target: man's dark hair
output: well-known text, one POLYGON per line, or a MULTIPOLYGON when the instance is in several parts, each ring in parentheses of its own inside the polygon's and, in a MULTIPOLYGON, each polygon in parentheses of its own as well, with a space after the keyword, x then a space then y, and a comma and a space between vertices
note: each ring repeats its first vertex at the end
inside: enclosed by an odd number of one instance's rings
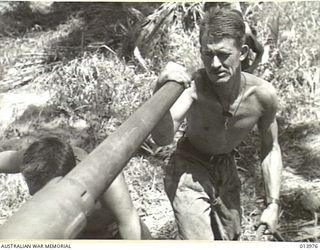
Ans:
POLYGON ((45 185, 53 178, 59 176, 63 176, 67 174, 76 164, 75 157, 73 151, 71 147, 68 143, 62 142, 59 138, 53 137, 45 137, 41 139, 34 142, 25 150, 22 161, 21 173, 25 178, 31 195, 38 191, 45 185))
POLYGON ((209 9, 217 8, 221 8, 219 9, 226 8, 231 9, 231 4, 233 3, 229 2, 205 2, 203 6, 203 11, 206 12, 211 10, 209 9))
POLYGON ((228 38, 234 38, 237 42, 238 46, 240 47, 244 44, 245 40, 245 26, 243 18, 241 12, 233 9, 217 8, 210 8, 205 14, 201 23, 200 28, 200 43, 202 46, 202 38, 205 34, 212 37, 219 39, 227 37, 228 38))

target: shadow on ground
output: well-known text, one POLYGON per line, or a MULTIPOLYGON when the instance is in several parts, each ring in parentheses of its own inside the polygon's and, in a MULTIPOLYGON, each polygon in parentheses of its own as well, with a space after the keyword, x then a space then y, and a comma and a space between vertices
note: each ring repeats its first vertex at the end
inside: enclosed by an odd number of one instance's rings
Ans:
POLYGON ((281 131, 280 134, 279 141, 282 148, 283 154, 284 168, 288 171, 298 176, 302 177, 307 181, 312 181, 320 178, 320 122, 313 122, 311 123, 303 123, 296 125, 292 125, 281 131))
POLYGON ((25 148, 31 143, 41 137, 48 136, 54 136, 65 139, 68 142, 75 146, 81 147, 89 152, 95 147, 98 142, 96 137, 90 135, 90 130, 86 127, 78 128, 71 125, 68 122, 69 116, 50 106, 42 107, 33 105, 29 105, 21 116, 9 125, 3 134, 4 134, 0 142, 0 150, 10 150, 8 149, 18 150, 25 148))

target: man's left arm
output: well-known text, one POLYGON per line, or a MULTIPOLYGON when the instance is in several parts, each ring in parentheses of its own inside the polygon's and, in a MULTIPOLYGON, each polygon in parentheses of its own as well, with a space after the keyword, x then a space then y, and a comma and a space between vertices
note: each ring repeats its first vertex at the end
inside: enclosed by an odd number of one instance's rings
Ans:
POLYGON ((264 224, 267 224, 272 233, 276 228, 278 220, 279 208, 279 202, 281 182, 282 164, 281 150, 278 141, 278 128, 275 116, 277 108, 277 101, 274 89, 272 87, 271 92, 266 99, 264 114, 260 119, 258 123, 258 127, 260 132, 261 138, 261 164, 263 177, 265 186, 266 198, 266 208, 263 212, 261 217, 260 222, 264 224))

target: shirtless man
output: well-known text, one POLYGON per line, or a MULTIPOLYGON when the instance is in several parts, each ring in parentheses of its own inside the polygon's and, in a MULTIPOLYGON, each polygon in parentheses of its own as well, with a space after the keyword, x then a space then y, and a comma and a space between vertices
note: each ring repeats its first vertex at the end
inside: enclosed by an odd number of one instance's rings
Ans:
POLYGON ((279 210, 279 201, 282 165, 281 154, 277 136, 277 125, 275 117, 277 108, 277 99, 275 91, 271 84, 259 78, 247 73, 241 72, 241 63, 247 55, 248 47, 245 43, 245 25, 241 16, 236 10, 215 9, 205 14, 200 29, 201 57, 205 68, 196 71, 191 77, 184 67, 174 63, 169 63, 159 77, 155 91, 168 81, 175 81, 182 84, 186 87, 182 94, 152 132, 152 137, 158 145, 166 145, 171 143, 179 126, 186 117, 187 128, 184 136, 179 140, 175 151, 167 168, 165 179, 165 188, 172 205, 178 227, 178 239, 216 239, 231 240, 238 239, 241 231, 240 190, 240 183, 234 159, 233 150, 248 134, 251 129, 257 124, 261 137, 261 161, 266 193, 266 207, 262 213, 260 223, 266 224, 272 233, 276 228, 279 210))
MULTIPOLYGON (((0 173, 19 173, 21 172, 27 183, 30 194, 33 195, 54 177, 66 175, 74 166, 86 157, 87 153, 83 150, 76 147, 72 147, 68 144, 55 137, 44 137, 30 145, 26 150, 16 151, 5 151, 0 153, 0 173)), ((83 239, 108 239, 121 238, 130 240, 141 239, 151 239, 151 234, 138 215, 136 210, 133 205, 122 172, 112 183, 101 197, 100 202, 96 204, 96 209, 88 219, 87 225, 83 232, 77 237, 83 239)))

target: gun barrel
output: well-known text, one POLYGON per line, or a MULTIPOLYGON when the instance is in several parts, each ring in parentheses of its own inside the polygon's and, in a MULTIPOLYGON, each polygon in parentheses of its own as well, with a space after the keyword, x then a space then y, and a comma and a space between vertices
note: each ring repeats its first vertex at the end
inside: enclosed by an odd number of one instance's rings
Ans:
POLYGON ((5 239, 60 239, 75 238, 82 230, 86 224, 88 215, 93 211, 95 203, 124 167, 156 125, 183 91, 183 87, 179 84, 175 82, 168 82, 121 125, 114 133, 109 136, 79 164, 63 178, 56 178, 51 181, 28 201, 10 218, 6 222, 0 229, 0 238, 5 239))

